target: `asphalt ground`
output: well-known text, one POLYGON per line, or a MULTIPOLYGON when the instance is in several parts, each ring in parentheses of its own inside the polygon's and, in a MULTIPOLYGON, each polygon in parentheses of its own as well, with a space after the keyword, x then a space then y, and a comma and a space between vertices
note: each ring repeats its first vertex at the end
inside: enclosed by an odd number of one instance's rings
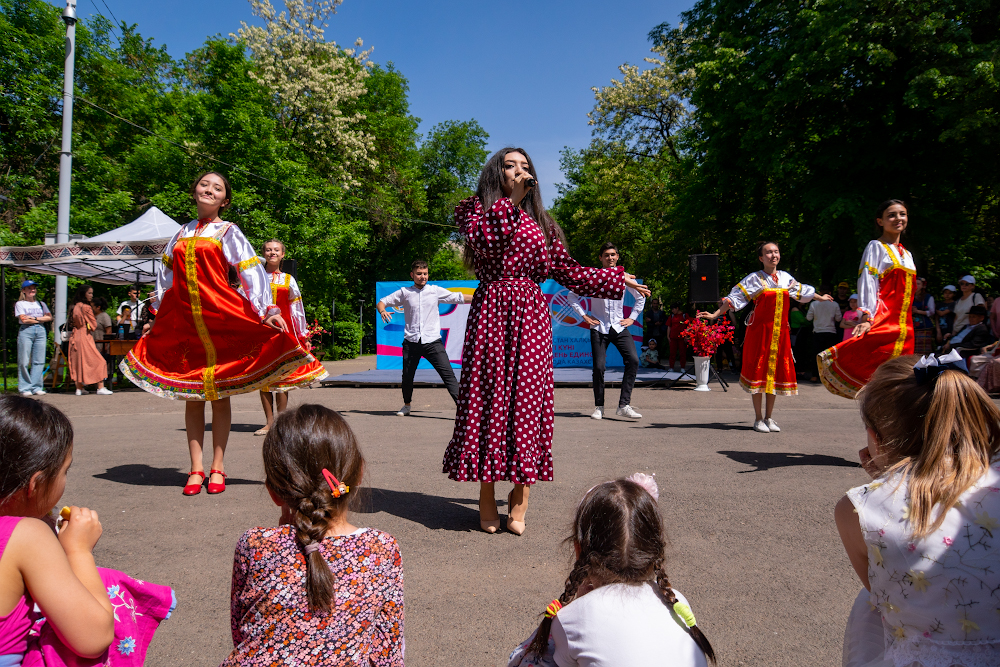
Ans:
MULTIPOLYGON (((406 663, 414 667, 437 665, 506 665, 508 653, 532 631, 547 603, 561 592, 571 564, 571 548, 563 544, 577 500, 594 484, 638 471, 655 473, 660 487, 660 505, 671 541, 667 570, 672 584, 688 598, 722 665, 840 665, 843 631, 850 606, 861 587, 839 542, 832 509, 846 490, 867 480, 856 459, 865 435, 854 403, 831 395, 821 385, 802 385, 799 397, 779 397, 775 416, 782 433, 755 434, 750 396, 733 384, 727 394, 715 383, 710 394, 685 389, 636 389, 631 402, 644 416, 638 421, 588 419, 594 405, 590 388, 556 389, 555 481, 533 486, 524 536, 478 531, 477 485, 452 482, 441 471, 442 455, 453 428, 454 407, 445 389, 417 388, 411 417, 394 417, 402 401, 399 389, 323 388, 292 391, 289 404, 317 403, 339 410, 355 430, 367 460, 367 476, 352 523, 390 532, 400 542, 405 571, 406 663)), ((51 394, 44 398, 70 415, 75 431, 74 461, 63 503, 88 506, 99 512, 105 532, 95 551, 98 564, 175 588, 179 603, 173 617, 162 624, 150 648, 146 665, 218 665, 232 648, 229 597, 233 548, 248 527, 277 525, 278 512, 264 491, 260 438, 252 435, 264 422, 257 393, 233 398, 233 427, 226 459, 229 487, 220 495, 181 496, 188 466, 182 404, 132 389, 111 396, 51 394)), ((374 357, 328 364, 331 375, 373 368, 374 357)), ((508 484, 497 484, 500 512, 505 518, 508 484)), ((607 404, 615 405, 619 390, 610 389, 607 404)))

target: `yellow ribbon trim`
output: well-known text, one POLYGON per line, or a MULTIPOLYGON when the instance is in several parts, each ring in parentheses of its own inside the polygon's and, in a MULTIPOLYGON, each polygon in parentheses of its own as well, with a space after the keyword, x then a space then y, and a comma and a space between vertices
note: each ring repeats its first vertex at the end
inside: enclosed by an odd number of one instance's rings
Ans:
POLYGON ((906 318, 911 308, 913 297, 913 286, 915 282, 915 276, 907 275, 905 279, 905 287, 902 307, 900 312, 899 321, 899 334, 892 353, 892 359, 900 356, 905 342, 908 331, 906 325, 906 318))
POLYGON ((172 258, 165 253, 162 256, 161 260, 164 266, 168 269, 172 270, 172 258))
POLYGON ((291 299, 290 300, 290 304, 301 300, 301 296, 297 296, 291 299))
POLYGON ((775 290, 775 301, 772 332, 769 357, 767 378, 764 392, 774 394, 775 388, 776 369, 778 349, 780 338, 785 290, 781 289, 775 290))
POLYGON ((204 320, 197 275, 196 260, 196 247, 197 237, 185 239, 187 243, 185 250, 185 273, 192 314, 196 330, 205 350, 206 360, 206 367, 203 374, 204 391, 206 400, 213 401, 219 399, 215 381, 215 376, 217 360, 216 350, 204 320))
POLYGON ((238 263, 237 268, 238 271, 241 272, 245 271, 252 267, 260 264, 260 259, 256 256, 242 261, 238 263))

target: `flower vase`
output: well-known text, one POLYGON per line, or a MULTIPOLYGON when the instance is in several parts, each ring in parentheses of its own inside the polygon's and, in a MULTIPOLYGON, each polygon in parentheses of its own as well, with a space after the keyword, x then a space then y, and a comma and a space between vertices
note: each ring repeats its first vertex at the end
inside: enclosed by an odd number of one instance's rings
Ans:
POLYGON ((703 356, 694 356, 694 364, 696 384, 694 390, 703 392, 712 391, 708 384, 711 357, 703 356))

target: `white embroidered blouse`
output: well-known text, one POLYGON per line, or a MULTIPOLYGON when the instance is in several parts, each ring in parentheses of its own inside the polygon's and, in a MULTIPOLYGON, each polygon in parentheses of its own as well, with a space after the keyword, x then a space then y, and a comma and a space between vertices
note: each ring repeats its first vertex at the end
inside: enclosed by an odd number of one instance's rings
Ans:
POLYGON ((748 275, 737 284, 725 299, 729 302, 733 310, 741 310, 766 289, 781 289, 787 291, 790 297, 802 303, 810 302, 816 294, 815 290, 812 286, 800 283, 786 272, 778 270, 774 276, 770 276, 761 270, 748 275))
MULTIPOLYGON (((291 322, 287 323, 293 328, 294 334, 297 339, 305 338, 308 326, 300 289, 295 278, 289 274, 278 271, 269 274, 269 282, 270 286, 285 285, 286 278, 288 282, 289 298, 289 304, 291 315, 291 322)), ((275 294, 272 288, 272 297, 275 294)))
MULTIPOLYGON (((198 235, 202 237, 217 237, 221 235, 220 241, 224 255, 229 264, 237 269, 242 287, 242 291, 262 320, 271 315, 280 314, 280 310, 273 302, 269 279, 264 270, 262 262, 242 232, 235 224, 224 222, 210 222, 203 226, 198 235)), ((151 303, 154 309, 158 308, 163 296, 173 285, 173 273, 172 260, 174 247, 179 239, 195 236, 199 221, 194 220, 182 226, 167 245, 156 281, 156 292, 151 303)))
POLYGON ((877 240, 873 240, 868 243, 861 260, 857 284, 858 304, 857 310, 862 313, 866 313, 870 319, 874 318, 877 309, 879 298, 880 278, 894 268, 903 268, 916 272, 912 254, 900 245, 890 245, 877 240))

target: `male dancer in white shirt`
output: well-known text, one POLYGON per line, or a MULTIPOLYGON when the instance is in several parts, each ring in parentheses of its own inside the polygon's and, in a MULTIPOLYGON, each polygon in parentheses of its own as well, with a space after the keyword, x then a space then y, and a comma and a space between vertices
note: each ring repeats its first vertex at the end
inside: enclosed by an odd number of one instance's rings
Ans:
POLYGON ((380 300, 376 307, 385 323, 390 323, 393 314, 386 311, 386 306, 402 306, 405 320, 403 350, 403 373, 402 390, 405 405, 396 413, 399 417, 410 415, 414 376, 421 358, 426 358, 438 373, 452 398, 457 402, 458 394, 458 385, 444 345, 441 339, 439 303, 469 303, 473 299, 471 295, 450 291, 440 286, 428 285, 429 271, 427 262, 418 259, 412 263, 410 276, 415 285, 402 288, 380 300))
MULTIPOLYGON (((621 354, 625 364, 618 409, 616 415, 636 419, 643 416, 631 407, 630 401, 639 363, 633 338, 627 327, 634 323, 635 318, 624 318, 622 300, 592 298, 590 316, 582 309, 580 296, 571 293, 571 308, 590 325, 593 368, 593 386, 595 401, 595 410, 590 417, 599 420, 604 416, 604 381, 606 350, 609 344, 614 344, 621 354)), ((604 268, 615 267, 620 256, 615 245, 609 242, 602 245, 599 256, 604 268)), ((635 298, 633 313, 642 313, 646 298, 633 288, 626 288, 635 298)))

